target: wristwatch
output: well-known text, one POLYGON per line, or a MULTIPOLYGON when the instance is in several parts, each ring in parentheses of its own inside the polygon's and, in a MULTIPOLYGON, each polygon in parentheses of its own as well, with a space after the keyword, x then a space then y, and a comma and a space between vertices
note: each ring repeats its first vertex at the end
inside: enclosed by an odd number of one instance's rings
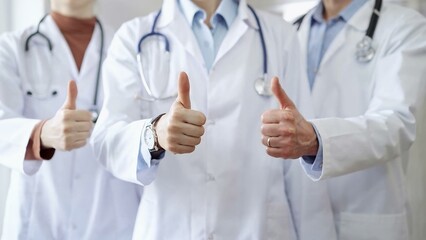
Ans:
POLYGON ((144 139, 145 143, 147 146, 151 155, 152 159, 157 159, 161 158, 161 157, 165 151, 159 144, 158 142, 158 138, 156 132, 155 125, 157 122, 164 114, 161 114, 155 118, 149 123, 146 126, 144 132, 144 139))

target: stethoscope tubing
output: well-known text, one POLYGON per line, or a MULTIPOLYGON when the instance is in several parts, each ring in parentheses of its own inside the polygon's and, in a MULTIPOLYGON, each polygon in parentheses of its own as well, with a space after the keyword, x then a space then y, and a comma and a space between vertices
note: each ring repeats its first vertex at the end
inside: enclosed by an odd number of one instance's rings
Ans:
MULTIPOLYGON (((105 38, 103 26, 98 18, 96 18, 96 22, 99 27, 100 31, 100 36, 101 40, 100 42, 99 59, 96 78, 94 93, 93 100, 93 104, 90 110, 95 117, 94 116, 94 121, 95 123, 99 114, 99 110, 97 106, 98 102, 99 90, 100 85, 101 71, 104 52, 104 48, 105 48, 104 44, 104 40, 105 38)), ((49 47, 49 51, 52 52, 53 50, 53 44, 49 37, 48 37, 40 31, 40 27, 41 25, 49 14, 46 14, 38 23, 36 31, 28 36, 25 42, 25 52, 29 52, 30 46, 29 46, 31 39, 37 35, 39 35, 44 39, 45 39, 48 44, 49 47)), ((58 93, 55 91, 53 91, 53 95, 55 95, 58 93)))
MULTIPOLYGON (((165 43, 165 50, 169 55, 170 51, 170 45, 169 40, 167 36, 155 30, 157 25, 158 20, 163 10, 160 10, 156 15, 154 19, 153 25, 152 25, 150 33, 143 35, 139 41, 137 47, 137 59, 139 67, 139 71, 141 76, 144 87, 148 94, 152 98, 141 98, 148 101, 152 101, 168 99, 173 96, 161 97, 154 97, 153 93, 150 88, 148 83, 143 74, 142 63, 141 54, 142 56, 142 43, 148 38, 152 36, 157 36, 162 38, 165 43)), ((259 34, 261 43, 263 60, 263 74, 261 78, 262 84, 262 89, 266 89, 267 81, 266 77, 268 72, 268 60, 267 62, 268 56, 267 49, 262 27, 258 16, 253 8, 249 4, 248 7, 253 14, 257 24, 259 30, 259 34)), ((256 91, 259 95, 269 96, 273 95, 266 91, 261 91, 257 90, 256 83, 255 85, 256 91)))

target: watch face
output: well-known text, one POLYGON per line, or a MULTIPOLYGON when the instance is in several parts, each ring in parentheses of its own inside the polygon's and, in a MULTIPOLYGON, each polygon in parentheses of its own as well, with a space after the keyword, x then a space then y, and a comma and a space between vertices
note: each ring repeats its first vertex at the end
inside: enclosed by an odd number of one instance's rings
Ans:
POLYGON ((154 149, 155 143, 155 141, 153 131, 150 127, 148 127, 145 129, 144 138, 145 142, 149 149, 154 149))

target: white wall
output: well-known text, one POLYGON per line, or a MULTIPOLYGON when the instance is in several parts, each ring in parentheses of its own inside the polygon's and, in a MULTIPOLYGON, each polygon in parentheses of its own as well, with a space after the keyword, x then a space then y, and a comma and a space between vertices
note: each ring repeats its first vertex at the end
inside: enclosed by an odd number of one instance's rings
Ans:
POLYGON ((124 22, 134 18, 134 17, 141 16, 145 15, 153 11, 161 8, 162 0, 100 0, 97 7, 98 9, 99 15, 105 23, 111 26, 116 29, 124 22))

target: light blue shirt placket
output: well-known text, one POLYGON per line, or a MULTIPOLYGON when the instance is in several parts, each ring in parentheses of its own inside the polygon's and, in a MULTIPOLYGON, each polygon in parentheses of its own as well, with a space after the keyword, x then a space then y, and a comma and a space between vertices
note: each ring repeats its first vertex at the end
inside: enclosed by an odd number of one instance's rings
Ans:
POLYGON ((327 22, 323 17, 323 12, 324 8, 322 2, 317 6, 310 20, 311 22, 311 26, 309 35, 308 48, 308 70, 308 76, 311 89, 312 89, 315 81, 315 78, 323 58, 326 52, 336 37, 341 31, 350 19, 368 0, 353 0, 339 15, 332 19, 327 22))
POLYGON ((204 22, 206 18, 206 13, 192 2, 191 0, 179 0, 179 6, 181 10, 191 27, 204 59, 207 70, 210 70, 215 60, 216 56, 229 28, 237 16, 238 10, 238 2, 234 0, 222 0, 216 12, 211 19, 211 24, 212 28, 210 29, 204 22))

